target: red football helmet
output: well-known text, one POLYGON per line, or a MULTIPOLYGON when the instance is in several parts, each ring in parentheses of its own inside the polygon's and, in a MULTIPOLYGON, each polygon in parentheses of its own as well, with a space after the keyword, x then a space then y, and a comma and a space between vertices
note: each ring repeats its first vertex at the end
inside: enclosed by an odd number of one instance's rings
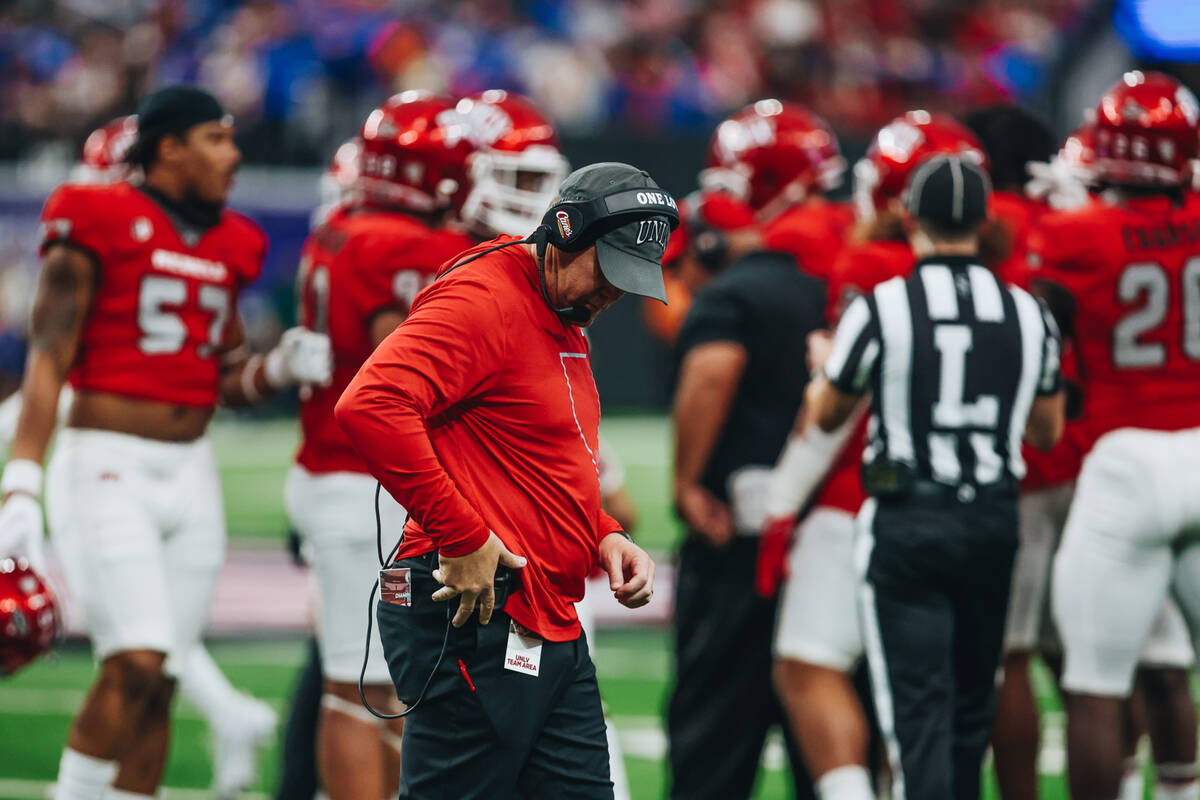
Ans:
POLYGON ((326 220, 336 208, 353 204, 357 199, 359 192, 360 163, 362 150, 362 140, 356 136, 340 144, 319 181, 319 206, 314 212, 312 222, 314 228, 326 220))
POLYGON ((872 219, 877 211, 883 210, 891 199, 900 197, 910 173, 920 163, 932 155, 941 153, 956 154, 973 160, 986 171, 988 166, 984 150, 972 132, 952 117, 914 109, 895 119, 878 131, 864 156, 855 164, 853 173, 855 210, 860 220, 872 219))
POLYGON ((1200 123, 1200 107, 1194 94, 1174 78, 1158 72, 1130 71, 1103 95, 1097 108, 1096 131, 1096 174, 1100 179, 1117 184, 1152 186, 1177 186, 1186 182, 1191 169, 1190 160, 1196 158, 1200 123))
POLYGON ((706 231, 724 232, 744 229, 754 226, 756 222, 753 209, 724 190, 709 191, 699 190, 678 201, 681 223, 671 234, 664 252, 662 262, 665 267, 689 250, 706 250, 705 242, 693 240, 703 237, 706 231))
POLYGON ((361 129, 362 151, 360 161, 359 185, 367 201, 417 212, 434 212, 449 208, 460 209, 469 188, 466 162, 473 149, 465 120, 455 110, 455 102, 452 98, 412 89, 392 96, 368 116, 361 129))
POLYGON ((475 232, 489 238, 500 234, 525 235, 537 227, 557 193, 558 187, 569 171, 569 165, 561 150, 555 129, 549 120, 525 97, 499 90, 489 90, 460 100, 456 108, 466 121, 476 150, 469 158, 469 172, 472 184, 462 208, 462 217, 475 232))
POLYGON ((72 170, 70 180, 77 183, 100 184, 114 183, 128 177, 130 167, 124 161, 125 154, 137 137, 137 116, 130 115, 115 119, 91 133, 84 143, 79 163, 72 170))
POLYGON ((33 570, 25 559, 1 558, 0 563, 0 675, 10 675, 52 648, 59 628, 59 617, 55 598, 41 577, 33 570))
POLYGON ((1096 130, 1094 121, 1088 121, 1076 128, 1064 141, 1058 153, 1058 158, 1070 167, 1077 176, 1086 182, 1093 178, 1096 162, 1096 130))
POLYGON ((823 119, 799 105, 765 98, 745 108, 719 124, 710 142, 708 166, 700 175, 701 189, 727 192, 759 213, 777 200, 786 199, 788 205, 798 202, 815 190, 830 190, 839 184, 846 165, 833 130, 823 119))

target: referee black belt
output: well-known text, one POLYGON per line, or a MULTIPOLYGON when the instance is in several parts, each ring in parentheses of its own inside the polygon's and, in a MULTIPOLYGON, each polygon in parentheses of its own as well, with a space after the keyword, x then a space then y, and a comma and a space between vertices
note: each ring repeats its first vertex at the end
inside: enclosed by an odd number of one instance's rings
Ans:
POLYGON ((878 502, 889 505, 913 503, 919 505, 957 507, 979 502, 1002 501, 1016 500, 1018 493, 1018 483, 1013 479, 1007 478, 995 483, 983 485, 976 485, 967 483, 956 485, 945 484, 930 480, 918 479, 913 481, 901 490, 893 493, 881 493, 875 496, 878 502))

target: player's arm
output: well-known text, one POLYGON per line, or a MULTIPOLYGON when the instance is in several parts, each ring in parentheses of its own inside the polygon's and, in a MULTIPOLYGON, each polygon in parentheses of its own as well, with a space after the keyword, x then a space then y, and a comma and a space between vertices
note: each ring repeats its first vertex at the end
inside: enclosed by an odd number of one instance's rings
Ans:
POLYGON ((689 349, 683 360, 673 406, 673 418, 675 433, 675 460, 674 489, 677 508, 690 527, 715 543, 726 543, 734 535, 731 511, 701 486, 701 479, 726 420, 748 359, 747 348, 735 341, 708 341, 689 349))
POLYGON ((797 416, 793 430, 772 472, 767 501, 768 520, 796 516, 807 503, 827 474, 866 410, 868 402, 860 398, 848 419, 832 432, 827 432, 818 425, 808 402, 804 404, 797 416))
POLYGON ((1060 391, 1052 395, 1037 398, 1032 405, 1024 436, 1026 442, 1040 450, 1050 450, 1058 441, 1064 429, 1066 401, 1064 392, 1060 391))
POLYGON ((96 265, 92 257, 79 248, 64 243, 50 245, 45 254, 31 315, 29 352, 21 389, 22 403, 11 451, 11 461, 27 461, 40 466, 43 462, 48 444, 56 426, 59 398, 76 355, 84 322, 91 303, 96 281, 96 265))
POLYGON ((407 318, 407 314, 394 309, 387 309, 379 311, 371 316, 368 322, 368 334, 372 343, 376 347, 407 318))
POLYGON ((228 328, 220 354, 220 401, 228 407, 244 407, 257 404, 279 391, 301 383, 327 385, 332 377, 332 356, 328 336, 299 327, 295 327, 285 331, 278 345, 266 354, 251 354, 247 346, 241 318, 236 315, 228 328))
POLYGON ((31 316, 29 352, 21 389, 22 402, 9 460, 0 479, 0 493, 4 499, 0 512, 0 556, 24 556, 39 570, 43 567, 42 550, 43 521, 39 499, 43 482, 43 462, 49 441, 57 424, 59 399, 70 368, 75 359, 85 319, 92 301, 96 279, 96 262, 81 249, 65 244, 51 244, 46 250, 31 316))

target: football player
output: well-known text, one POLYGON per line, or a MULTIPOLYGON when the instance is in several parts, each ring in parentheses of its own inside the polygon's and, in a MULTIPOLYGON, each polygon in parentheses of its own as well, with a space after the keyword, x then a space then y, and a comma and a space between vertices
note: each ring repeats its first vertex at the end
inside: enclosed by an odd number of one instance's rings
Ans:
MULTIPOLYGON (((401 720, 385 722, 371 715, 361 704, 358 686, 367 631, 364 603, 380 567, 376 538, 376 481, 332 416, 338 398, 375 347, 403 321, 415 296, 435 277, 438 266, 474 244, 466 234, 447 225, 460 210, 470 188, 466 165, 473 146, 452 98, 412 90, 393 96, 372 112, 362 126, 355 199, 336 208, 306 242, 299 269, 301 323, 330 336, 334 362, 332 383, 301 395, 301 444, 285 486, 285 503, 292 524, 309 545, 317 589, 317 633, 324 685, 317 737, 318 770, 325 793, 333 800, 389 797, 395 794, 399 783, 401 720)), ((376 709, 390 709, 397 703, 377 630, 372 636, 363 682, 366 698, 376 709)), ((399 536, 405 513, 385 491, 378 496, 385 552, 399 536)))
MULTIPOLYGON (((853 565, 854 518, 866 497, 859 476, 864 429, 857 417, 834 434, 825 434, 808 421, 802 408, 794 432, 775 467, 768 496, 768 519, 760 545, 758 584, 759 593, 774 594, 785 577, 775 641, 774 680, 792 728, 817 783, 817 791, 822 800, 864 800, 875 797, 867 766, 870 728, 851 675, 863 652, 856 611, 857 578, 853 565), (798 515, 812 500, 812 509, 798 525, 798 515)), ((881 129, 854 170, 856 209, 870 236, 889 237, 850 244, 837 256, 829 275, 827 316, 834 325, 849 299, 894 276, 908 274, 916 261, 899 220, 900 193, 910 172, 927 157, 941 152, 967 154, 981 164, 987 162, 974 135, 953 119, 913 110, 881 129)))
POLYGON ((501 90, 488 90, 460 100, 455 109, 466 121, 475 149, 469 157, 470 188, 462 205, 462 221, 479 240, 486 240, 504 234, 522 237, 539 224, 543 214, 554 198, 558 187, 569 171, 569 165, 561 150, 556 131, 547 117, 523 96, 501 90))
MULTIPOLYGON (((1076 407, 1059 443, 1048 452, 1027 445, 1022 449, 1027 468, 1019 502, 1021 542, 1015 562, 993 746, 998 783, 1004 800, 1035 800, 1038 796, 1036 767, 1039 743, 1037 706, 1029 674, 1032 652, 1040 648, 1053 666, 1061 666, 1059 647, 1048 616, 1050 567, 1074 494, 1074 484, 1090 441, 1076 407)), ((1031 232, 1050 209, 1049 195, 1053 194, 1055 208, 1068 211, 1072 198, 1077 209, 1092 201, 1085 187, 1090 182, 1086 141, 1090 125, 1071 135, 1055 154, 1052 136, 1039 120, 1019 108, 1002 106, 971 113, 965 122, 977 133, 987 152, 995 185, 990 210, 994 223, 1006 227, 1006 252, 994 253, 991 265, 1005 279, 1028 289, 1030 278, 1027 247, 1031 232), (1025 186, 1048 175, 1034 165, 1058 164, 1054 182, 1042 196, 1030 197, 1025 186)), ((1147 687, 1149 717, 1162 721, 1150 729, 1156 754, 1189 747, 1188 742, 1164 742, 1164 731, 1195 729, 1195 712, 1187 690, 1192 656, 1186 627, 1173 601, 1167 601, 1142 652, 1140 676, 1147 687)), ((1126 771, 1121 798, 1142 797, 1142 771, 1135 754, 1143 723, 1131 710, 1126 719, 1126 771)), ((1069 341, 1063 356, 1064 375, 1077 387, 1079 378, 1069 341)))
POLYGON ((31 319, 30 353, 22 387, 23 403, 9 461, 0 480, 0 541, 23 541, 28 549, 40 538, 42 467, 62 386, 69 379, 77 393, 48 469, 46 514, 71 593, 81 605, 100 669, 69 731, 54 795, 61 800, 152 796, 159 785, 167 751, 170 703, 178 674, 200 640, 224 552, 225 528, 215 460, 204 433, 217 402, 244 405, 300 381, 319 382, 329 378, 327 338, 294 328, 268 356, 246 354, 235 300, 238 290, 258 276, 267 242, 253 222, 223 207, 241 156, 233 142, 233 121, 210 95, 192 87, 174 86, 152 92, 139 103, 137 135, 126 156, 145 180, 95 186, 67 184, 55 191, 43 209, 43 267, 31 319))
MULTIPOLYGON (((186 657, 179 678, 179 689, 200 712, 208 723, 213 735, 214 772, 213 787, 219 797, 230 796, 249 787, 255 776, 258 749, 275 730, 278 721, 275 711, 264 702, 236 690, 201 643, 186 657)), ((116 119, 93 132, 85 142, 79 163, 72 169, 69 182, 100 185, 112 184, 130 177, 131 168, 124 157, 137 135, 137 118, 131 115, 116 119)), ((11 414, 11 427, 0 420, 0 442, 10 443, 15 433, 21 398, 19 391, 4 403, 0 414, 5 419, 11 414)), ((74 393, 68 383, 60 393, 58 422, 66 423, 74 393)))
POLYGON ((800 268, 817 279, 828 282, 833 260, 844 245, 854 220, 851 208, 828 200, 823 194, 840 185, 846 165, 833 130, 826 121, 797 104, 766 98, 743 109, 719 124, 710 143, 708 166, 699 176, 703 191, 723 191, 752 208, 761 227, 761 247, 791 253, 800 268))
MULTIPOLYGON (((1064 647, 1063 689, 1067 692, 1069 777, 1072 796, 1079 800, 1115 797, 1122 777, 1122 700, 1129 696, 1140 655, 1172 585, 1195 637, 1200 619, 1200 552, 1185 535, 1200 526, 1200 506, 1195 488, 1200 477, 1200 407, 1194 391, 1200 375, 1200 199, 1188 191, 1190 160, 1196 156, 1200 109, 1194 95, 1175 80, 1156 72, 1129 72, 1100 99, 1095 125, 1096 177, 1108 188, 1102 201, 1078 211, 1046 215, 1034 232, 1031 251, 1040 265, 1034 276, 1075 345, 1083 381, 1084 422, 1095 444, 1084 461, 1056 560, 1051 589, 1054 616, 1064 647)), ((1158 798, 1197 797, 1194 720, 1177 753, 1158 760, 1158 798)))

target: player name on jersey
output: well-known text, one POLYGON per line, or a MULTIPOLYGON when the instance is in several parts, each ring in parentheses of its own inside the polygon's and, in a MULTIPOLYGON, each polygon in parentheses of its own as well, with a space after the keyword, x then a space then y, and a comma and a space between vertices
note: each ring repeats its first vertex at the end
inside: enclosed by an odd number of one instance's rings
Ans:
POLYGON ((229 270, 224 263, 162 249, 155 249, 151 255, 151 263, 156 269, 206 281, 220 283, 225 281, 229 270))

